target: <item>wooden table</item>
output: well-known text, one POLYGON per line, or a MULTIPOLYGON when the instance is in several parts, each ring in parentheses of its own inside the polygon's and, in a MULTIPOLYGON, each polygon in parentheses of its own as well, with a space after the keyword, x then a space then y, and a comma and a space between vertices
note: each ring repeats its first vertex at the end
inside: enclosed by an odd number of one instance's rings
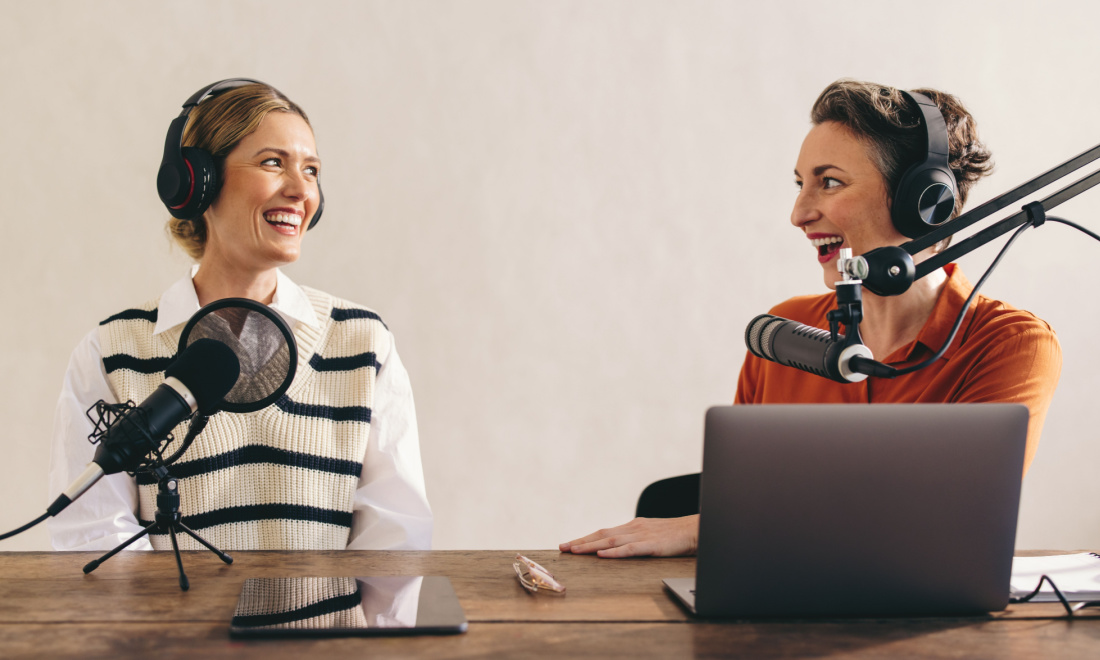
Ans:
POLYGON ((529 594, 518 585, 511 565, 514 553, 496 551, 371 552, 252 552, 234 552, 235 563, 228 567, 206 552, 183 552, 192 590, 180 592, 172 553, 123 552, 86 577, 80 568, 98 553, 0 553, 0 658, 136 657, 263 658, 315 657, 321 659, 412 657, 451 658, 482 657, 830 657, 1038 658, 1100 657, 1100 614, 1067 621, 1060 606, 1049 604, 1019 605, 994 615, 968 618, 715 622, 693 620, 662 591, 661 578, 693 576, 694 558, 609 560, 544 551, 523 552, 552 571, 568 588, 567 595, 529 594), (450 578, 469 619, 469 632, 455 636, 399 638, 358 638, 240 641, 229 639, 227 630, 243 580, 248 577, 335 576, 444 575, 450 578))

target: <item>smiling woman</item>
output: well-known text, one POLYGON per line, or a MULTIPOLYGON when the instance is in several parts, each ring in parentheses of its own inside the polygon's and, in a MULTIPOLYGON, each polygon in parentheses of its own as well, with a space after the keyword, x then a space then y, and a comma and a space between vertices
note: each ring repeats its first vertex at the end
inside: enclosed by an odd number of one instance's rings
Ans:
MULTIPOLYGON (((164 379, 165 368, 174 356, 182 328, 200 307, 224 298, 247 298, 271 305, 292 327, 300 356, 295 378, 285 396, 255 414, 218 412, 171 469, 180 482, 183 522, 222 549, 429 549, 433 519, 426 498, 411 387, 388 328, 373 310, 294 283, 278 269, 300 259, 306 230, 315 225, 324 207, 319 180, 321 163, 310 123, 303 110, 269 85, 236 78, 209 86, 192 96, 170 129, 157 189, 172 214, 167 230, 198 265, 158 298, 110 316, 84 338, 73 353, 56 412, 50 485, 60 492, 92 460, 91 424, 84 412, 97 401, 143 401, 164 379)), ((158 486, 153 481, 115 473, 49 522, 55 549, 105 551, 126 540, 154 519, 158 486)), ((167 534, 152 534, 129 548, 171 548, 167 534)), ((201 548, 191 537, 180 537, 181 548, 201 548)))
POLYGON ((318 175, 320 166, 311 129, 302 116, 285 112, 272 112, 225 157, 222 173, 224 183, 218 196, 205 213, 207 239, 200 269, 194 280, 201 305, 227 296, 225 292, 256 288, 249 297, 268 303, 274 292, 275 268, 295 261, 299 258, 305 230, 303 219, 313 217, 318 205, 318 175))
MULTIPOLYGON (((824 89, 810 113, 813 125, 803 143, 794 170, 798 191, 790 222, 804 234, 822 267, 826 286, 833 289, 841 278, 836 265, 838 249, 848 247, 856 254, 907 242, 913 225, 897 223, 903 183, 915 168, 930 161, 934 141, 950 152, 941 155, 953 178, 955 204, 949 215, 959 214, 972 184, 990 171, 990 154, 977 138, 975 122, 956 97, 928 88, 909 93, 878 84, 841 80, 824 89), (917 108, 925 100, 931 110, 917 108)), ((964 403, 1009 402, 1027 405, 1030 414, 1024 472, 1035 455, 1044 419, 1060 375, 1061 355, 1057 339, 1050 326, 1033 315, 978 294, 966 311, 961 329, 941 359, 927 367, 895 379, 869 378, 859 383, 843 384, 747 354, 739 379, 735 404, 799 403, 964 403)), ((923 362, 943 345, 972 288, 957 265, 951 264, 920 279, 904 294, 888 298, 864 292, 861 333, 865 343, 877 359, 901 368, 923 362)), ((624 526, 603 530, 561 545, 561 551, 613 557, 694 553, 699 525, 697 515, 663 520, 638 518, 624 526)), ((773 307, 770 314, 827 330, 827 313, 837 306, 834 294, 799 296, 773 307)), ((914 256, 918 264, 946 246, 941 242, 914 256)))

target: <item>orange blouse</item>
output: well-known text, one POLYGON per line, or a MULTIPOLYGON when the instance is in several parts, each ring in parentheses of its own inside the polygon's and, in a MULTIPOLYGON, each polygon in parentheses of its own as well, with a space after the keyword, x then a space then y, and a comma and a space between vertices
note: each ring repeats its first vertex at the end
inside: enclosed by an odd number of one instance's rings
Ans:
MULTIPOLYGON (((840 383, 748 354, 741 370, 735 404, 789 403, 965 403, 998 402, 1026 404, 1030 414, 1024 467, 1025 473, 1034 456, 1044 420, 1060 374, 1062 353, 1056 335, 1048 324, 1030 313, 980 295, 973 301, 956 338, 940 360, 923 369, 894 379, 869 378, 859 383, 840 383)), ((944 267, 948 277, 931 314, 915 340, 880 361, 903 367, 920 362, 934 354, 947 338, 957 315, 973 288, 955 263, 944 267)), ((827 330, 826 314, 836 306, 834 293, 793 298, 773 307, 771 314, 827 330)))

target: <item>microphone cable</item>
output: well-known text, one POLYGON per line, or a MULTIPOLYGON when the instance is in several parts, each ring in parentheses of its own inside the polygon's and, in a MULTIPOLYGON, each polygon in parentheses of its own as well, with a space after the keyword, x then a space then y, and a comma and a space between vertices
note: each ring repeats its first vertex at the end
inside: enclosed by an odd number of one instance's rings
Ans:
POLYGON ((1049 216, 1045 220, 1062 224, 1075 228, 1100 242, 1100 235, 1074 222, 1065 219, 1049 216))
POLYGON ((50 512, 46 512, 33 521, 13 531, 0 535, 0 540, 3 540, 21 533, 35 526, 48 518, 51 514, 50 512))
POLYGON ((1014 242, 1023 232, 1032 227, 1038 227, 1047 221, 1063 224, 1077 229, 1100 242, 1100 235, 1076 223, 1065 219, 1051 216, 1037 218, 1023 225, 1016 230, 1001 249, 993 261, 975 285, 971 293, 966 300, 952 327, 950 334, 946 341, 934 355, 920 363, 899 369, 895 365, 879 363, 858 356, 853 358, 853 364, 863 363, 878 367, 874 376, 878 377, 893 378, 915 372, 928 366, 941 358, 953 341, 962 325, 966 313, 977 294, 1014 242))
POLYGON ((76 481, 48 506, 45 513, 26 525, 0 536, 1 541, 30 529, 47 518, 57 515, 105 475, 125 471, 131 474, 169 464, 180 457, 206 425, 210 415, 216 412, 240 377, 240 362, 233 350, 223 342, 209 338, 201 338, 180 350, 165 372, 165 380, 136 407, 130 400, 123 404, 107 404, 101 399, 86 412, 95 427, 89 439, 98 445, 94 459, 76 481), (182 448, 174 453, 165 462, 161 441, 172 441, 171 429, 188 420, 193 420, 182 448), (98 411, 99 420, 91 419, 92 410, 98 411))

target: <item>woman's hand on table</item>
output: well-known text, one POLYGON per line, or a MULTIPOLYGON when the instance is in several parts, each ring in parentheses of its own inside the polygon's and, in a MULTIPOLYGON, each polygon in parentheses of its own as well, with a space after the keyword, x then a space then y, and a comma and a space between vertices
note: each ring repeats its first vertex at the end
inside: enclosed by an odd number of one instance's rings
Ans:
POLYGON ((657 556, 662 557, 692 555, 696 552, 698 535, 699 515, 693 515, 677 518, 637 518, 621 526, 601 530, 583 537, 559 545, 559 551, 577 554, 594 554, 606 558, 618 558, 642 556, 657 556))

